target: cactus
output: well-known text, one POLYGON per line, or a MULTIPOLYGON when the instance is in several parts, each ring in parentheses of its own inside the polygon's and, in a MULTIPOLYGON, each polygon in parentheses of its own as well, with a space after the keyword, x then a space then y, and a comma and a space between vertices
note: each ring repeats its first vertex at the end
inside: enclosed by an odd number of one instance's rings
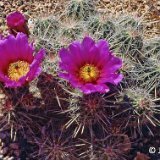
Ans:
POLYGON ((119 52, 120 52, 123 54, 130 54, 130 56, 132 56, 136 57, 140 55, 142 51, 143 45, 143 37, 144 27, 142 23, 139 19, 134 19, 134 17, 130 16, 121 16, 123 17, 119 17, 115 20, 117 20, 115 23, 116 28, 117 28, 115 33, 111 38, 110 42, 112 47, 114 51, 119 52))
POLYGON ((113 23, 112 21, 107 19, 107 17, 101 17, 103 16, 96 14, 98 15, 94 15, 94 17, 90 17, 88 25, 88 29, 90 33, 91 32, 93 34, 97 34, 95 35, 99 36, 100 39, 109 39, 114 33, 116 28, 115 27, 114 21, 113 23))
POLYGON ((110 159, 120 159, 118 158, 126 160, 126 153, 130 151, 131 147, 131 143, 128 136, 124 134, 115 134, 117 135, 112 135, 108 136, 103 139, 102 139, 97 142, 97 146, 95 148, 95 153, 97 157, 97 160, 110 159))
POLYGON ((45 47, 46 50, 49 51, 53 52, 54 48, 53 46, 54 40, 58 33, 57 33, 59 28, 59 24, 58 19, 56 19, 53 17, 49 18, 43 20, 37 19, 34 23, 34 27, 32 31, 31 31, 33 36, 36 41, 36 45, 37 49, 42 48, 40 47, 45 47))
POLYGON ((78 21, 75 19, 67 17, 67 18, 61 21, 61 28, 60 35, 62 35, 62 37, 68 37, 70 39, 75 40, 82 34, 84 29, 83 26, 83 22, 79 21, 78 21))
POLYGON ((87 20, 90 16, 91 15, 95 13, 95 4, 94 0, 73 0, 69 1, 70 2, 66 4, 67 8, 66 12, 69 17, 72 17, 80 19, 87 20))
MULTIPOLYGON (((138 132, 139 134, 143 134, 143 126, 147 126, 147 127, 151 133, 152 134, 153 134, 152 130, 149 125, 153 125, 155 127, 160 125, 160 122, 158 117, 157 116, 160 112, 160 106, 155 103, 159 101, 157 99, 153 98, 151 94, 149 94, 147 90, 143 88, 143 89, 139 87, 135 88, 130 88, 129 86, 129 88, 124 90, 122 94, 123 99, 124 103, 122 106, 123 110, 118 113, 117 115, 121 114, 119 113, 126 114, 128 117, 125 127, 129 126, 131 130, 137 130, 134 133, 138 132), (137 126, 137 128, 133 127, 136 126, 137 126)), ((114 117, 116 116, 115 114, 114 117)))
POLYGON ((32 143, 37 145, 38 149, 39 150, 36 150, 32 156, 32 158, 35 158, 40 160, 47 159, 53 160, 57 159, 61 160, 65 159, 68 160, 75 159, 73 160, 78 160, 75 156, 73 152, 74 151, 72 143, 72 140, 71 142, 68 133, 67 135, 58 130, 54 131, 51 129, 53 128, 49 129, 53 132, 49 132, 52 134, 46 133, 45 134, 47 127, 46 129, 45 127, 44 132, 41 136, 41 138, 35 137, 32 143), (47 138, 46 136, 47 134, 47 138))
POLYGON ((144 46, 145 54, 149 56, 156 55, 158 55, 160 52, 160 47, 159 42, 160 44, 160 38, 156 37, 158 38, 154 38, 152 39, 146 40, 144 44, 146 44, 144 46))
POLYGON ((30 38, 34 40, 37 49, 44 47, 47 52, 46 58, 43 64, 43 71, 37 79, 23 88, 11 89, 6 89, 1 85, 2 92, 6 98, 0 99, 0 103, 3 107, 0 108, 0 131, 8 130, 12 132, 11 137, 16 137, 16 133, 20 133, 23 138, 27 136, 28 146, 34 149, 30 151, 29 159, 59 159, 74 160, 78 159, 99 160, 107 159, 116 160, 122 159, 129 160, 136 156, 136 153, 128 159, 128 155, 132 154, 133 146, 138 144, 133 142, 139 137, 143 138, 147 133, 153 136, 157 132, 160 124, 159 120, 160 106, 160 85, 159 81, 160 77, 160 53, 159 38, 147 39, 143 36, 146 30, 146 26, 143 21, 142 17, 138 18, 130 15, 121 15, 118 17, 110 17, 105 13, 99 12, 96 7, 96 1, 88 0, 69 0, 63 4, 65 9, 59 14, 45 18, 39 18, 35 19, 33 29, 30 38), (110 92, 103 94, 97 93, 85 95, 64 80, 58 77, 59 73, 59 69, 58 65, 59 61, 59 50, 66 47, 72 42, 76 40, 81 41, 86 34, 92 36, 95 41, 102 39, 107 40, 112 51, 123 60, 123 65, 121 71, 124 77, 122 82, 118 86, 114 86, 109 83, 110 92))
POLYGON ((147 87, 147 89, 149 92, 153 92, 156 88, 159 88, 160 68, 159 62, 160 56, 159 57, 160 50, 158 42, 160 40, 156 38, 157 39, 150 40, 150 42, 146 42, 144 47, 144 52, 145 52, 143 61, 138 67, 136 70, 136 78, 140 81, 141 81, 143 87, 147 87))
POLYGON ((141 53, 143 46, 143 40, 141 36, 139 35, 138 35, 137 31, 135 31, 132 29, 121 29, 120 28, 119 33, 115 34, 112 38, 111 36, 111 43, 113 46, 113 50, 121 52, 123 54, 130 54, 130 55, 135 57, 139 55, 141 53))
POLYGON ((79 94, 81 95, 76 95, 71 97, 71 100, 70 105, 66 111, 64 110, 62 113, 66 114, 67 112, 70 118, 69 120, 65 125, 65 127, 68 128, 72 126, 76 126, 75 127, 73 134, 73 137, 77 137, 78 134, 83 134, 88 130, 85 130, 89 127, 91 129, 95 127, 95 126, 99 126, 99 130, 103 131, 104 132, 108 132, 107 129, 108 128, 110 124, 109 119, 109 114, 106 110, 110 107, 109 103, 108 106, 105 102, 105 100, 103 97, 99 97, 98 94, 84 95, 83 95, 79 94), (108 115, 108 118, 105 116, 108 115))
POLYGON ((157 88, 158 87, 159 87, 160 70, 159 60, 158 56, 159 56, 160 55, 154 56, 151 59, 151 57, 146 59, 143 65, 142 64, 137 72, 137 78, 142 81, 142 86, 147 86, 147 87, 149 91, 150 92, 157 88))

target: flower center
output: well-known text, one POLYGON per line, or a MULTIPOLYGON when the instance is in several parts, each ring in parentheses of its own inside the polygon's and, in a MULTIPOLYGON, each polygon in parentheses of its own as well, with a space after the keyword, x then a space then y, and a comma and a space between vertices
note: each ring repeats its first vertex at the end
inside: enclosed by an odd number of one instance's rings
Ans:
POLYGON ((26 75, 29 71, 29 63, 25 61, 19 61, 11 63, 10 62, 8 69, 8 76, 11 80, 16 81, 17 81, 22 77, 26 75))
POLYGON ((87 64, 85 65, 80 68, 79 75, 82 80, 86 82, 92 82, 96 80, 98 79, 96 78, 98 78, 100 73, 99 69, 95 66, 91 64, 87 64))

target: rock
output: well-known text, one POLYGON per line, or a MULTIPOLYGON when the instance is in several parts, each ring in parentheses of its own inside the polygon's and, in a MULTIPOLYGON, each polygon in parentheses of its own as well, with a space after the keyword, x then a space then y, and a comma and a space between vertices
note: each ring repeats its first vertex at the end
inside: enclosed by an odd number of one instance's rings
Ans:
POLYGON ((4 6, 4 2, 0 2, 0 5, 1 7, 4 6))
POLYGON ((150 158, 146 155, 142 153, 138 152, 137 151, 137 156, 133 159, 136 160, 150 160, 150 158))
POLYGON ((0 94, 0 99, 4 99, 5 98, 5 94, 0 94))

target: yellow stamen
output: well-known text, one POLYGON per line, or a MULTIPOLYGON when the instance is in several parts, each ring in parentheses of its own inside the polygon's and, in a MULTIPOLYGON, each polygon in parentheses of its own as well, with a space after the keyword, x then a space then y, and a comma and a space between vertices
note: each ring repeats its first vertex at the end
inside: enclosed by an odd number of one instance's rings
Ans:
POLYGON ((92 82, 96 80, 98 79, 96 78, 98 78, 100 73, 99 69, 95 66, 91 64, 87 64, 85 65, 80 68, 79 75, 82 80, 86 82, 92 82))
POLYGON ((8 76, 11 80, 16 81, 17 81, 22 77, 26 75, 29 71, 29 63, 25 61, 15 61, 17 62, 10 63, 8 69, 8 76))

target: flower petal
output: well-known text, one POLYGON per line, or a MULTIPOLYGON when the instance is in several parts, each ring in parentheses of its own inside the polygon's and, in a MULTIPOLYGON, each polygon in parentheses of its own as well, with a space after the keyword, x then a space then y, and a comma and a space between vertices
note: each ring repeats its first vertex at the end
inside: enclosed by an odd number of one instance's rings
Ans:
POLYGON ((109 74, 111 75, 107 75, 100 78, 97 82, 98 83, 107 83, 108 82, 116 85, 120 82, 122 81, 123 77, 123 75, 121 74, 109 74))
POLYGON ((114 57, 112 55, 112 57, 108 63, 106 63, 102 70, 101 75, 102 76, 107 75, 105 74, 109 73, 107 74, 114 73, 119 69, 122 67, 122 60, 120 58, 114 57))
POLYGON ((94 40, 93 39, 89 37, 85 37, 82 42, 82 47, 86 50, 90 50, 90 48, 92 48, 95 44, 94 40))
POLYGON ((27 77, 27 81, 31 81, 32 80, 40 74, 41 70, 40 64, 41 64, 45 56, 45 50, 43 49, 41 49, 36 55, 34 59, 34 60, 30 66, 30 70, 26 76, 27 77))
POLYGON ((90 83, 87 84, 83 86, 82 85, 80 89, 86 94, 90 94, 96 92, 105 93, 109 92, 110 89, 109 88, 107 85, 103 84, 94 85, 90 83))
POLYGON ((5 61, 13 62, 19 60, 25 60, 29 62, 30 63, 32 62, 33 58, 33 51, 34 49, 31 44, 30 46, 28 43, 28 39, 26 35, 22 33, 18 33, 16 37, 15 37, 12 35, 10 35, 5 39, 1 41, 0 42, 0 57, 2 57, 6 60, 5 61))

